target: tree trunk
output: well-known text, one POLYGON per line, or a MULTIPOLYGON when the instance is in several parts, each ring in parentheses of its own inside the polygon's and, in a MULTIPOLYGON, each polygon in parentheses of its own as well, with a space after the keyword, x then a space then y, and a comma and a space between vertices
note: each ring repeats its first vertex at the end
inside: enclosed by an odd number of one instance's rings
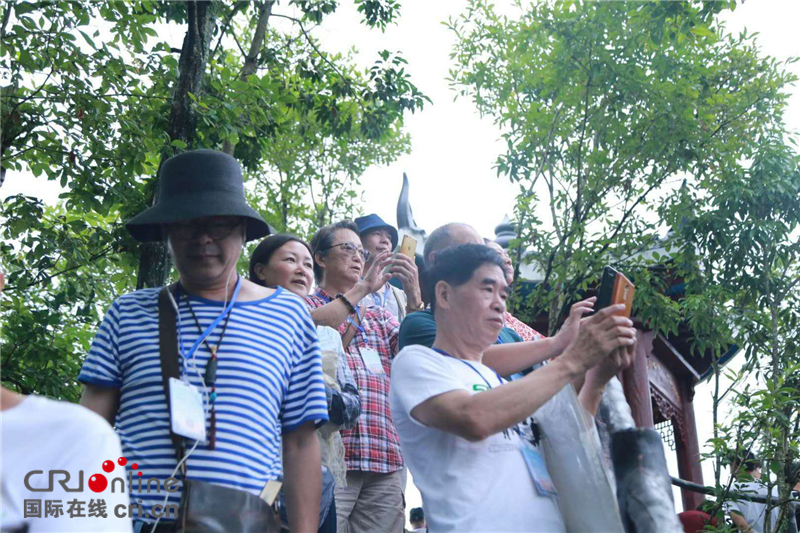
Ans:
MULTIPOLYGON (((188 19, 188 27, 183 44, 179 64, 179 76, 173 95, 168 132, 170 140, 181 140, 190 148, 194 146, 197 124, 197 116, 188 93, 199 95, 202 91, 202 83, 208 59, 211 40, 215 21, 213 7, 210 1, 191 1, 187 3, 188 19)), ((148 287, 158 287, 166 284, 170 268, 170 260, 166 245, 162 242, 143 244, 137 281, 137 289, 148 287)), ((169 146, 162 155, 162 162, 176 152, 169 146)), ((158 186, 149 205, 154 205, 158 200, 158 186)))

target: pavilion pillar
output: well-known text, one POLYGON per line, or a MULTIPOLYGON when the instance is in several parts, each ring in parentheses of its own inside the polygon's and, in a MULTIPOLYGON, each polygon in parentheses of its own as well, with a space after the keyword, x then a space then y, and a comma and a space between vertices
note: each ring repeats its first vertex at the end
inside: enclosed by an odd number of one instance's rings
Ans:
MULTIPOLYGON (((681 407, 682 419, 680 423, 673 419, 673 426, 676 436, 675 440, 679 474, 680 478, 702 485, 703 481, 702 469, 700 462, 700 450, 697 433, 695 415, 692 400, 694 391, 691 384, 683 382, 681 386, 681 407)), ((704 496, 698 493, 682 489, 683 506, 685 510, 694 510, 702 501, 704 496)))
POLYGON ((632 416, 637 427, 654 427, 654 422, 647 363, 647 354, 653 351, 654 331, 643 331, 637 328, 637 341, 633 364, 622 372, 622 380, 624 391, 632 412, 632 416))

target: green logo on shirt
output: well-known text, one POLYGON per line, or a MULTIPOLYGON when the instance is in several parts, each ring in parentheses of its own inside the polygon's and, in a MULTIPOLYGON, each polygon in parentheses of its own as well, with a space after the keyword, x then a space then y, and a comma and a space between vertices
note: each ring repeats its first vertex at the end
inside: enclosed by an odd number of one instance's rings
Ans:
POLYGON ((473 384, 473 391, 478 392, 484 392, 490 389, 484 384, 473 384))

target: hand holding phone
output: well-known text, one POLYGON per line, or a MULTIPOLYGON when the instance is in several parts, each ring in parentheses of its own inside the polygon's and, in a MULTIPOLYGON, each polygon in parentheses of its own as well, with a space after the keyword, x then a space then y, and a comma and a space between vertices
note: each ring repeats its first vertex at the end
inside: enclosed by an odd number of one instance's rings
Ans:
MULTIPOLYGON (((398 247, 393 254, 393 258, 399 254, 403 254, 413 261, 415 257, 415 252, 417 244, 417 240, 412 237, 408 235, 404 235, 401 243, 398 247)), ((383 274, 386 274, 393 265, 393 263, 391 263, 384 269, 383 274)))
POLYGON ((611 305, 620 304, 625 304, 625 309, 617 314, 626 318, 630 318, 635 290, 634 284, 626 277, 610 266, 606 266, 603 273, 600 289, 595 307, 595 312, 611 305))

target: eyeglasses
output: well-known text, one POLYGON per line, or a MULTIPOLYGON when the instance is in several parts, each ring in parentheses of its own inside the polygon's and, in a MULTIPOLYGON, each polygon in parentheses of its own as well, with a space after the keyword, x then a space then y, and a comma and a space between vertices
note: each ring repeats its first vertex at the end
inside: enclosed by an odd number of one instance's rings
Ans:
POLYGON ((325 252, 337 247, 341 247, 344 252, 349 256, 354 256, 357 251, 365 262, 369 261, 371 256, 369 252, 361 247, 357 247, 350 243, 347 242, 333 245, 322 251, 325 252))
POLYGON ((214 240, 218 241, 227 238, 233 231, 233 230, 241 225, 241 219, 237 218, 223 218, 203 221, 194 220, 185 222, 180 222, 168 225, 167 229, 170 235, 179 240, 188 240, 196 238, 204 233, 208 235, 214 240))

